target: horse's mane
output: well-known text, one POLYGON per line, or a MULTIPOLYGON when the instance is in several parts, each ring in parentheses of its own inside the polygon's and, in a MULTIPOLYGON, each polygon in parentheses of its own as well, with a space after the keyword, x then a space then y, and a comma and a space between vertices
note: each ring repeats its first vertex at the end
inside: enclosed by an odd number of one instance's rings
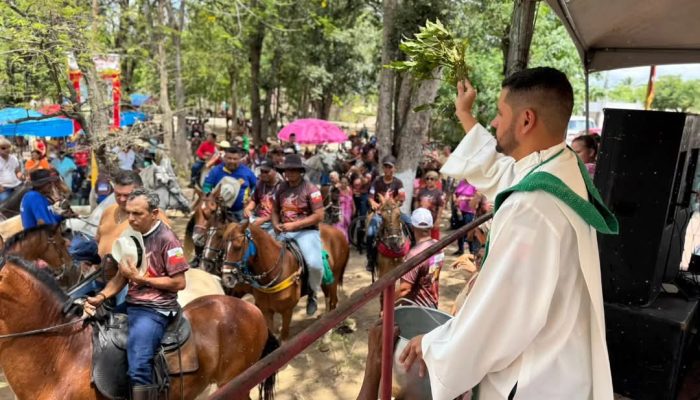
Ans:
POLYGON ((9 255, 5 258, 4 262, 0 267, 1 270, 8 262, 26 271, 47 288, 49 292, 53 294, 61 304, 65 303, 70 299, 60 286, 53 276, 50 275, 46 270, 37 268, 35 263, 28 261, 21 257, 14 255, 9 255))
POLYGON ((4 249, 9 249, 13 247, 22 241, 31 236, 38 233, 45 232, 50 235, 57 226, 56 224, 47 225, 46 224, 42 225, 38 225, 34 227, 21 231, 12 236, 5 241, 5 245, 4 249))

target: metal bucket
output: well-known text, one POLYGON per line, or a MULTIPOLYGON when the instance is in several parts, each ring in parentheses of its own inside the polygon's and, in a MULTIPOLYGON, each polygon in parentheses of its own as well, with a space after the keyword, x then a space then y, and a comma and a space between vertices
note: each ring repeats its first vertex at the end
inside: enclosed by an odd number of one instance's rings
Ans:
POLYGON ((394 315, 395 323, 399 328, 399 336, 394 353, 393 376, 393 397, 398 398, 421 399, 432 399, 429 376, 419 377, 417 363, 407 372, 399 360, 400 356, 410 339, 418 335, 425 334, 452 319, 450 315, 436 309, 414 306, 396 307, 394 315))

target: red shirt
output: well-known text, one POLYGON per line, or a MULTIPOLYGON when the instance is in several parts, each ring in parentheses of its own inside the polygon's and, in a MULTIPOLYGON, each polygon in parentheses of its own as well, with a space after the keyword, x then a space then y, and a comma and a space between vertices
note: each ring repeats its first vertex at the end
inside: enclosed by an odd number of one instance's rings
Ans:
POLYGON ((197 156, 201 159, 203 160, 207 160, 210 156, 216 153, 216 149, 215 144, 212 143, 208 141, 204 141, 199 147, 196 152, 197 156))
POLYGON ((74 160, 76 165, 80 167, 85 167, 88 165, 89 159, 89 153, 86 151, 81 151, 79 152, 75 152, 73 155, 74 160))

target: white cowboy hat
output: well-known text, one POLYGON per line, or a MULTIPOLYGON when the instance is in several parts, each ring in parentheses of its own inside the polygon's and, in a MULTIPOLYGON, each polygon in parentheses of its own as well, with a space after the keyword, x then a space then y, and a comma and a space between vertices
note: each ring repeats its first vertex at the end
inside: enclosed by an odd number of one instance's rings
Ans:
POLYGON ((119 264, 124 259, 131 258, 135 263, 140 275, 144 275, 148 267, 148 264, 145 253, 145 247, 142 234, 128 227, 123 233, 113 244, 112 249, 112 256, 119 264))
POLYGON ((225 176, 216 186, 214 189, 215 190, 220 187, 220 195, 226 208, 232 207, 236 200, 240 191, 241 187, 241 183, 238 179, 233 177, 225 176))

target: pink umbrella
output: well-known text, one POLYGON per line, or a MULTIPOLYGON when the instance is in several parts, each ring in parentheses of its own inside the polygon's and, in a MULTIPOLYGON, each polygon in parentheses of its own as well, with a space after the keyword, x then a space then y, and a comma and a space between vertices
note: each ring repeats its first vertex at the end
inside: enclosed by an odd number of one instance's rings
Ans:
POLYGON ((325 120, 313 119, 299 119, 284 127, 278 134, 278 138, 283 141, 289 141, 289 137, 292 133, 296 134, 297 143, 305 144, 341 143, 348 140, 347 135, 337 126, 325 120))

